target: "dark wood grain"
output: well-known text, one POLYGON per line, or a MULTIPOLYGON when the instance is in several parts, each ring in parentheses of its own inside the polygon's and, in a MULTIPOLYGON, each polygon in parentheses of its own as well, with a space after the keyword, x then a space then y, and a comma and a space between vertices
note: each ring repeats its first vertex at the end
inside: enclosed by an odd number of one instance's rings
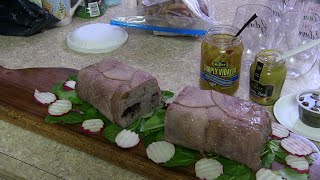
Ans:
POLYGON ((29 130, 74 148, 92 155, 126 169, 154 179, 195 179, 194 168, 178 168, 172 169, 166 168, 154 163, 147 158, 143 144, 140 142, 138 146, 130 149, 123 149, 114 144, 109 143, 102 135, 88 135, 81 133, 79 127, 73 125, 51 124, 44 123, 44 119, 47 114, 47 108, 34 102, 33 93, 35 89, 42 91, 48 91, 58 82, 64 80, 68 77, 77 73, 77 70, 65 68, 35 68, 11 70, 0 67, 0 118, 10 123, 29 130))

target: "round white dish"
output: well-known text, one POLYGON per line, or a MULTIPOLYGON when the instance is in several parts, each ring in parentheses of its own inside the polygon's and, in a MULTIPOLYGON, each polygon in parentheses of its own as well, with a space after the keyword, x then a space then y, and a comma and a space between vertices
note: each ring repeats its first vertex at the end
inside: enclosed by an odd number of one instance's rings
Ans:
POLYGON ((299 119, 298 104, 296 101, 296 93, 292 93, 292 94, 287 95, 280 98, 275 104, 273 108, 274 114, 277 120, 283 125, 293 132, 300 135, 312 140, 320 142, 320 128, 314 128, 306 125, 299 119))
POLYGON ((110 24, 100 23, 91 24, 80 27, 75 30, 68 35, 67 39, 67 43, 68 47, 76 51, 86 53, 102 53, 109 52, 116 49, 120 47, 127 41, 128 37, 127 32, 123 29, 119 27, 115 26, 110 26, 110 24))

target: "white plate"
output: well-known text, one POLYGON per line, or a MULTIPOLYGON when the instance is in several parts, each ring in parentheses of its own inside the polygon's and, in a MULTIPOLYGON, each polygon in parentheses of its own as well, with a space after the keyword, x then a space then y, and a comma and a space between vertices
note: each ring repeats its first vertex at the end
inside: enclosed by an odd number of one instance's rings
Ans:
POLYGON ((276 119, 283 125, 293 132, 300 135, 312 140, 320 142, 320 128, 315 128, 305 125, 299 118, 298 105, 295 99, 296 95, 297 94, 293 93, 282 97, 276 102, 273 109, 276 119))
POLYGON ((91 24, 80 27, 75 30, 68 35, 67 39, 67 43, 68 47, 74 50, 79 52, 90 53, 104 53, 112 51, 120 47, 127 41, 128 37, 127 32, 123 29, 119 27, 115 26, 111 26, 105 23, 97 23, 95 24, 91 24))

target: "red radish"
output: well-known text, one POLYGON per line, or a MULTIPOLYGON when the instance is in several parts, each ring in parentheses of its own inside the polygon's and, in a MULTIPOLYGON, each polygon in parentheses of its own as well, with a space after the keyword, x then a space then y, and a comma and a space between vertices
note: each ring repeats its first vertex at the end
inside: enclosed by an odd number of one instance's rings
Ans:
POLYGON ((139 136, 137 133, 133 132, 130 130, 123 129, 122 131, 118 133, 115 139, 116 144, 120 147, 125 148, 130 148, 136 146, 139 142, 140 141, 139 136))
POLYGON ((45 105, 51 104, 52 102, 56 101, 57 98, 56 95, 50 92, 41 92, 36 89, 35 88, 34 97, 36 100, 38 102, 45 105))
POLYGON ((152 143, 146 148, 146 152, 149 159, 156 163, 164 163, 168 161, 173 157, 175 153, 175 149, 174 145, 168 142, 164 141, 158 141, 152 143))
POLYGON ((219 162, 217 160, 204 158, 195 163, 195 168, 196 176, 200 179, 204 180, 205 179, 212 180, 210 179, 215 179, 221 175, 222 173, 223 175, 223 165, 219 162))
POLYGON ((64 90, 69 91, 70 91, 75 89, 76 81, 70 80, 65 82, 64 81, 63 86, 64 90))
POLYGON ((104 123, 101 119, 88 119, 90 120, 85 120, 82 124, 82 132, 90 134, 98 134, 103 129, 104 123))
POLYGON ((290 133, 288 129, 282 125, 278 123, 272 123, 272 136, 276 139, 280 139, 278 140, 288 137, 290 133))
POLYGON ((304 158, 306 157, 301 157, 290 155, 288 155, 285 159, 286 162, 291 168, 295 170, 299 173, 308 173, 309 171, 309 165, 306 159, 304 158))
POLYGON ((72 109, 72 105, 71 101, 67 100, 56 100, 54 103, 50 104, 48 109, 48 113, 53 116, 59 116, 63 115, 67 113, 72 109))
POLYGON ((289 153, 293 155, 299 156, 299 157, 312 154, 313 151, 311 147, 303 141, 299 139, 289 136, 281 141, 281 146, 289 153))
POLYGON ((256 174, 256 180, 281 180, 284 179, 280 176, 276 174, 272 171, 269 169, 267 169, 263 168, 259 170, 256 174))

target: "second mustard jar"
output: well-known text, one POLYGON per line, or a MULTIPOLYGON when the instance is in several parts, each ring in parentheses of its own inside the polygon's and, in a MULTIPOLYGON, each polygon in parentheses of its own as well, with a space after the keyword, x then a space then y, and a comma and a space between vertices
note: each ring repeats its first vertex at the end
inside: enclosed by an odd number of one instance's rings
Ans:
POLYGON ((220 92, 225 94, 232 95, 236 92, 239 86, 239 82, 241 67, 243 49, 243 45, 241 40, 241 36, 235 37, 235 34, 240 30, 237 28, 232 26, 222 25, 218 25, 220 26, 215 26, 207 31, 207 33, 202 43, 201 48, 200 80, 200 89, 210 90, 212 89, 220 92))
POLYGON ((281 52, 274 50, 267 49, 269 50, 263 50, 257 53, 254 61, 251 65, 250 70, 250 98, 252 101, 262 105, 272 105, 279 99, 281 92, 282 87, 286 77, 287 69, 285 65, 285 60, 276 60, 276 58, 282 54, 281 52))

